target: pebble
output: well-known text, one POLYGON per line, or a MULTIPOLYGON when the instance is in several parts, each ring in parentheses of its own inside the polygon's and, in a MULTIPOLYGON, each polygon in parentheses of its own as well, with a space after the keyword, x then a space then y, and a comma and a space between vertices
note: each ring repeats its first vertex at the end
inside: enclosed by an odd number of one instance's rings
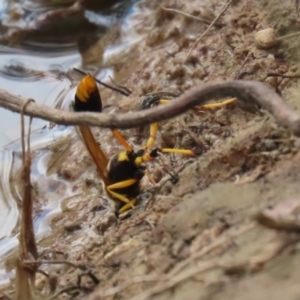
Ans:
POLYGON ((268 29, 264 29, 257 32, 254 37, 257 48, 264 49, 269 49, 273 47, 277 44, 276 35, 276 33, 274 29, 272 28, 266 28, 268 29))

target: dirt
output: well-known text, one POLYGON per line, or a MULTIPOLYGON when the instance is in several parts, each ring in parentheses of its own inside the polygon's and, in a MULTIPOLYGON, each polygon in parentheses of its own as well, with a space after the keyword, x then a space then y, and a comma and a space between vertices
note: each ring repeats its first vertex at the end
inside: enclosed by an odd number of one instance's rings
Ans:
MULTIPOLYGON (((156 143, 160 147, 180 147, 193 149, 199 154, 195 159, 171 155, 161 162, 149 163, 149 169, 160 186, 154 188, 145 177, 142 183, 143 192, 138 206, 118 219, 114 213, 114 204, 105 193, 92 161, 78 137, 73 138, 70 145, 62 150, 53 149, 53 156, 49 163, 49 173, 56 173, 68 181, 78 193, 62 203, 62 213, 57 214, 51 221, 52 234, 39 242, 39 251, 43 260, 63 260, 81 265, 75 268, 66 264, 56 265, 45 264, 40 268, 48 274, 54 287, 54 299, 205 299, 296 299, 300 298, 299 275, 299 235, 297 231, 271 229, 257 220, 257 214, 265 209, 291 199, 299 201, 300 160, 298 139, 289 132, 277 126, 274 118, 257 107, 243 105, 238 102, 217 110, 204 110, 190 111, 173 120, 161 124, 156 143), (174 183, 164 169, 177 173, 179 179, 174 183)), ((160 91, 181 92, 206 82, 237 78, 263 81, 275 88, 295 110, 300 111, 298 96, 299 87, 298 79, 267 76, 270 72, 287 75, 298 74, 298 63, 295 55, 297 39, 286 39, 274 48, 262 51, 255 47, 254 33, 261 29, 272 27, 281 35, 297 31, 298 21, 294 1, 252 1, 240 0, 233 3, 210 31, 195 47, 185 64, 181 64, 192 45, 207 27, 205 23, 187 18, 177 13, 160 9, 154 1, 146 5, 152 12, 149 17, 149 27, 155 25, 145 39, 137 44, 117 66, 115 81, 134 91, 130 99, 104 89, 100 92, 105 103, 119 112, 138 109, 144 94, 160 91)), ((222 1, 193 1, 186 3, 164 0, 161 5, 211 20, 227 5, 222 1)), ((122 150, 109 130, 93 129, 107 154, 122 150)), ((122 132, 137 148, 144 144, 148 136, 148 128, 122 132)), ((47 294, 49 290, 49 278, 37 274, 37 292, 47 294)), ((13 288, 6 289, 9 294, 13 288)))

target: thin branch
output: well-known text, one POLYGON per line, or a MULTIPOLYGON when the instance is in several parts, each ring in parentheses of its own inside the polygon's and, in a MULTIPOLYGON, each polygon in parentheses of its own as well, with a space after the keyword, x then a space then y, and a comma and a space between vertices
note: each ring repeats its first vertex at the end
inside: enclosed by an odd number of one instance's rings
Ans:
MULTIPOLYGON (((123 114, 91 113, 83 112, 78 113, 72 112, 68 112, 31 102, 27 105, 24 113, 29 116, 36 117, 60 124, 69 125, 78 125, 97 126, 109 128, 120 128, 124 129, 137 127, 147 125, 151 123, 170 119, 181 114, 194 106, 204 104, 213 99, 228 97, 235 97, 244 102, 258 105, 273 115, 279 124, 286 127, 296 135, 300 137, 300 115, 291 109, 283 99, 272 89, 260 82, 252 81, 233 80, 217 83, 208 83, 190 90, 177 97, 168 104, 145 110, 136 112, 130 112, 123 114)), ((13 95, 5 91, 0 89, 0 106, 19 113, 24 102, 24 100, 18 96, 13 95)))
POLYGON ((47 264, 52 264, 50 265, 59 264, 65 264, 72 267, 80 269, 84 271, 88 269, 88 268, 95 267, 92 265, 87 264, 89 263, 78 263, 65 260, 52 260, 54 261, 48 260, 24 260, 23 262, 26 264, 36 265, 47 264))
POLYGON ((244 60, 240 68, 237 72, 234 78, 235 79, 240 79, 240 74, 246 63, 248 59, 252 53, 252 50, 250 50, 244 60))
POLYGON ((290 74, 292 75, 285 74, 281 74, 273 72, 269 72, 268 74, 267 72, 266 78, 269 77, 278 77, 287 78, 291 79, 300 78, 300 74, 290 74))
POLYGON ((176 9, 168 8, 167 8, 163 6, 157 1, 156 1, 158 5, 159 5, 161 9, 167 11, 176 13, 184 16, 188 18, 202 22, 204 22, 204 23, 209 25, 211 23, 210 21, 203 18, 194 16, 189 14, 176 9))
MULTIPOLYGON (((101 85, 114 91, 118 92, 123 95, 128 97, 132 93, 125 87, 123 87, 116 85, 118 87, 113 87, 105 83, 94 77, 93 77, 95 81, 101 85)), ((73 70, 83 75, 87 75, 88 73, 82 70, 77 68, 73 68, 73 70)))
POLYGON ((130 96, 132 93, 133 92, 126 87, 121 85, 120 85, 115 82, 111 76, 109 76, 109 77, 112 82, 116 87, 121 89, 121 90, 125 91, 126 94, 127 92, 127 96, 130 96))
POLYGON ((289 38, 300 35, 300 31, 299 31, 297 32, 296 32, 289 34, 276 38, 276 41, 279 41, 289 38))
POLYGON ((143 275, 145 276, 141 276, 135 277, 126 281, 115 287, 113 287, 107 290, 100 294, 102 298, 103 297, 106 297, 115 295, 126 289, 132 285, 140 283, 149 282, 156 282, 154 281, 160 282, 168 280, 170 280, 169 276, 167 275, 143 275))
POLYGON ((185 63, 190 54, 195 47, 200 41, 214 25, 219 19, 226 11, 232 3, 233 0, 230 0, 220 13, 212 22, 208 27, 204 33, 200 36, 192 46, 189 51, 184 60, 183 59, 183 63, 185 63))

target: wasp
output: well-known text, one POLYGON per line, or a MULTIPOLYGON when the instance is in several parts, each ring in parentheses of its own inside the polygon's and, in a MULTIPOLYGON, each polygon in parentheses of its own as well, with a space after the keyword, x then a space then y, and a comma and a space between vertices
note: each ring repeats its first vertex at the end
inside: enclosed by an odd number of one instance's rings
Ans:
MULTIPOLYGON (((89 127, 81 126, 79 128, 87 149, 91 155, 98 169, 100 176, 105 184, 106 190, 111 197, 119 201, 120 205, 118 213, 122 213, 134 207, 137 201, 136 198, 140 191, 140 183, 146 172, 146 163, 156 158, 161 153, 178 153, 191 156, 196 156, 192 150, 178 149, 158 148, 148 151, 153 146, 158 128, 158 124, 154 123, 150 125, 150 135, 145 146, 136 151, 128 144, 126 140, 118 130, 112 130, 114 135, 124 147, 126 151, 122 151, 114 155, 108 160, 106 155, 96 141, 89 127)), ((101 113, 102 109, 102 102, 98 87, 93 77, 88 73, 80 82, 77 87, 74 104, 74 110, 77 112, 97 112, 101 113)))
MULTIPOLYGON (((168 92, 157 92, 159 93, 154 93, 146 95, 146 96, 141 103, 141 107, 140 105, 141 110, 150 108, 160 104, 165 104, 169 103, 172 99, 180 95, 168 92)), ((235 103, 234 102, 238 99, 236 98, 231 98, 222 102, 216 103, 211 103, 200 106, 199 109, 216 109, 221 108, 229 104, 235 103)))

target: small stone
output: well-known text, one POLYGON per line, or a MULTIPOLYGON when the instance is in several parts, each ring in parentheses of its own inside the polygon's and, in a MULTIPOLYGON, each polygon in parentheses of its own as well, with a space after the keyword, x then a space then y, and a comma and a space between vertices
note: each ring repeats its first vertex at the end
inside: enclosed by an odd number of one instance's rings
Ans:
POLYGON ((265 82, 269 84, 271 86, 275 88, 278 86, 278 82, 277 77, 269 77, 267 78, 266 78, 265 82))
POLYGON ((76 220, 78 221, 73 221, 72 223, 72 221, 65 223, 64 228, 67 232, 72 232, 78 230, 82 229, 81 228, 81 221, 76 220))
POLYGON ((257 48, 264 49, 268 49, 274 47, 277 43, 276 37, 276 33, 274 29, 272 28, 266 28, 268 29, 261 30, 256 33, 254 37, 257 48))
POLYGON ((275 63, 275 59, 274 55, 270 54, 265 58, 264 63, 267 67, 271 67, 273 63, 274 64, 275 63))

